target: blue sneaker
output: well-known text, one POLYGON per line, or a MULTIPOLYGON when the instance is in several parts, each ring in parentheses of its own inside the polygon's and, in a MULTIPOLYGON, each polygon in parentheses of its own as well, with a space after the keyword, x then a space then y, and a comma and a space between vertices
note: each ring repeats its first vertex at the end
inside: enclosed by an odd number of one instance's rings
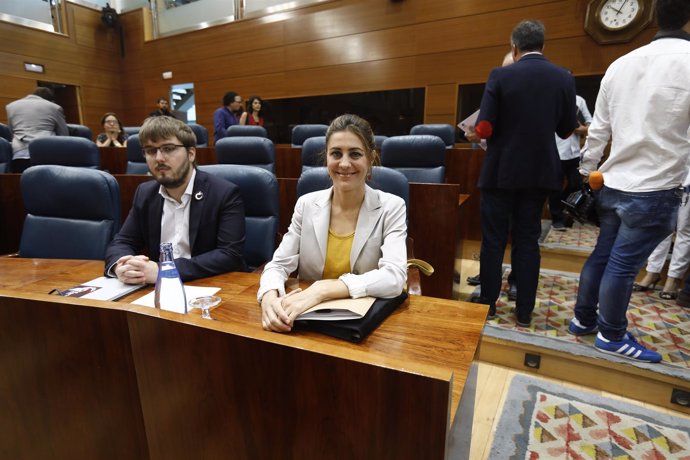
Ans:
POLYGON ((593 334, 597 331, 597 324, 590 326, 583 326, 577 318, 573 318, 570 323, 568 328, 568 332, 573 335, 577 336, 581 336, 593 334))
POLYGON ((617 355, 631 359, 644 362, 656 363, 660 362, 662 358, 659 353, 649 350, 637 342, 637 340, 627 331, 622 341, 612 341, 607 339, 599 332, 595 340, 595 347, 600 351, 611 354, 617 355))

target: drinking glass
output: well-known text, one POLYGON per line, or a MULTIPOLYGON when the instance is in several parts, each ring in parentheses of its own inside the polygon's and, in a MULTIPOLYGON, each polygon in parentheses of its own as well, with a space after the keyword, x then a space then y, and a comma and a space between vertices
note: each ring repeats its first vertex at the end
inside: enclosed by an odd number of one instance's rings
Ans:
POLYGON ((216 306, 221 303, 221 298, 217 296, 204 296, 195 298, 189 301, 189 306, 192 308, 199 308, 203 311, 201 317, 205 319, 214 320, 210 315, 210 309, 216 306))

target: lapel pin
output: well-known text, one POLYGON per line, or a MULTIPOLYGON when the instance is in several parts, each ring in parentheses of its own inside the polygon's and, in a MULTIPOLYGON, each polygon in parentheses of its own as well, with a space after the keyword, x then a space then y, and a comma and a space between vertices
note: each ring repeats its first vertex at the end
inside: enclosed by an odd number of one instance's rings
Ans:
POLYGON ((198 191, 194 196, 196 200, 202 200, 204 196, 203 192, 202 191, 198 191))

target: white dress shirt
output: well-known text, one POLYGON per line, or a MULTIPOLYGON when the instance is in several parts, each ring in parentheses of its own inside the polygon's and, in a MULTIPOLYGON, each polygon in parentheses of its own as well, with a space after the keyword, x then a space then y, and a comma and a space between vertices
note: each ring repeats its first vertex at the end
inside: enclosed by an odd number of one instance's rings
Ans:
MULTIPOLYGON (((558 150, 560 159, 563 161, 581 157, 580 156, 580 135, 574 132, 567 139, 563 139, 555 134, 556 143, 558 150)), ((585 125, 589 125, 592 121, 592 117, 589 111, 585 99, 576 94, 576 104, 579 112, 582 116, 585 125)), ((581 122, 583 120, 577 120, 581 122)))
POLYGON ((169 195, 163 186, 160 186, 159 193, 164 198, 161 222, 161 243, 169 242, 173 244, 173 252, 174 258, 191 258, 191 250, 189 238, 189 229, 190 203, 196 174, 196 170, 193 168, 191 178, 181 198, 181 203, 179 203, 169 195))
POLYGON ((690 156, 690 142, 687 135, 690 124, 690 41, 679 38, 660 38, 619 58, 608 68, 602 81, 596 103, 594 116, 582 154, 580 170, 584 175, 596 170, 608 141, 613 138, 609 157, 598 170, 603 173, 605 185, 620 191, 641 192, 665 190, 680 186, 688 171, 688 160, 690 156))

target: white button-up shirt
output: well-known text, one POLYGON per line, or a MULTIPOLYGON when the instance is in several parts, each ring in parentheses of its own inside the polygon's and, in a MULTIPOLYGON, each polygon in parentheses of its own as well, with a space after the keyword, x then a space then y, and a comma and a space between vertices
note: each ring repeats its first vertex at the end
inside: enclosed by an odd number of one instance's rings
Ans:
POLYGON ((688 171, 688 160, 690 156, 690 141, 687 136, 690 125, 690 41, 679 38, 660 38, 619 58, 608 68, 602 81, 587 139, 582 151, 581 172, 588 174, 596 169, 610 137, 612 141, 610 156, 599 169, 603 174, 606 186, 622 191, 641 192, 667 190, 681 185, 688 171))
MULTIPOLYGON (((580 157, 580 135, 576 133, 572 133, 571 136, 566 139, 561 138, 555 134, 556 143, 558 150, 560 159, 564 161, 580 157)), ((581 96, 576 95, 576 105, 582 119, 578 116, 579 122, 588 125, 592 123, 592 118, 585 101, 581 96)))
POLYGON ((161 243, 169 242, 173 244, 173 252, 174 258, 191 258, 191 252, 189 234, 189 229, 190 205, 196 173, 196 169, 193 169, 191 178, 181 198, 181 203, 179 203, 169 195, 162 184, 159 189, 159 193, 164 199, 162 216, 161 221, 161 243))

